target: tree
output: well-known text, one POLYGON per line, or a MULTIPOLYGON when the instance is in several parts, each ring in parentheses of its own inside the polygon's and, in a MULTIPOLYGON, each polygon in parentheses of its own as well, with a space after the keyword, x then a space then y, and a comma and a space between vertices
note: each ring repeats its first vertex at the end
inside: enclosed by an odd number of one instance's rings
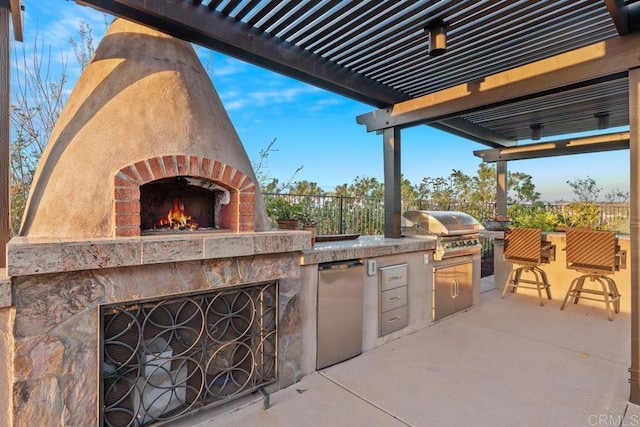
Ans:
POLYGON ((450 210, 455 201, 455 195, 452 183, 450 179, 439 177, 437 178, 425 177, 419 186, 418 192, 421 197, 432 201, 438 210, 450 210))
POLYGON ((461 171, 454 169, 450 176, 450 181, 452 185, 454 200, 458 202, 462 206, 467 206, 471 202, 472 196, 475 190, 474 187, 474 179, 461 171))
POLYGON ((469 210, 473 202, 474 196, 477 190, 476 186, 481 181, 475 177, 473 178, 460 171, 454 169, 450 175, 446 178, 442 177, 434 178, 428 177, 423 179, 416 189, 416 193, 420 197, 431 201, 435 209, 440 210, 469 210))
POLYGON ((325 194, 325 191, 322 190, 317 183, 304 180, 294 183, 290 189, 289 193, 297 195, 312 195, 321 196, 325 194))
POLYGON ((496 200, 496 171, 494 167, 485 163, 481 163, 478 168, 477 174, 473 179, 473 184, 474 190, 471 195, 470 200, 471 204, 469 213, 481 219, 486 219, 493 215, 494 211, 494 207, 496 200))
MULTIPOLYGON (((66 58, 62 56, 60 69, 55 73, 51 68, 51 46, 45 47, 36 30, 31 54, 27 54, 24 43, 21 47, 21 51, 14 49, 15 62, 19 65, 14 81, 14 90, 12 95, 11 118, 13 132, 11 147, 11 231, 13 235, 18 233, 20 224, 35 171, 40 158, 66 100, 65 93, 68 78, 66 64, 66 58)), ((79 62, 82 57, 84 62, 79 64, 84 67, 95 51, 90 26, 87 22, 80 22, 80 40, 71 42, 79 62)))
POLYGON ((302 165, 297 168, 286 182, 281 183, 278 179, 271 176, 267 161, 269 156, 273 153, 279 151, 278 149, 274 148, 277 138, 273 138, 266 148, 259 151, 259 155, 257 161, 251 161, 252 165, 260 190, 264 193, 274 193, 289 192, 293 185, 293 181, 296 175, 303 169, 302 165))
POLYGON ((403 175, 401 178, 401 201, 405 204, 405 208, 415 208, 417 199, 418 198, 417 193, 414 187, 411 183, 409 179, 405 179, 403 175))
POLYGON ((32 55, 28 56, 24 44, 20 53, 14 48, 15 61, 19 66, 14 80, 15 86, 11 108, 11 121, 14 134, 11 149, 11 222, 12 234, 17 234, 25 207, 29 191, 38 162, 64 104, 65 100, 64 88, 67 81, 66 62, 63 57, 63 64, 59 74, 54 76, 50 70, 51 56, 51 48, 46 48, 35 32, 32 55))
POLYGON ((579 202, 593 202, 597 201, 598 196, 601 190, 597 185, 595 180, 588 176, 584 179, 567 180, 567 182, 570 186, 574 194, 577 198, 579 202))
POLYGON ((618 203, 622 202, 623 203, 628 201, 630 196, 628 191, 623 191, 617 188, 610 190, 609 192, 605 194, 605 200, 610 203, 618 203))
POLYGON ((76 40, 73 36, 68 39, 73 49, 74 54, 80 66, 81 71, 85 71, 84 70, 92 58, 95 52, 93 41, 92 27, 86 22, 82 21, 79 24, 79 28, 77 32, 80 40, 76 40))
POLYGON ((382 198, 384 197, 384 184, 380 182, 375 178, 371 177, 361 177, 357 176, 352 184, 343 184, 336 187, 336 195, 342 196, 359 197, 382 198))
POLYGON ((509 204, 534 204, 540 201, 540 193, 535 191, 535 186, 532 181, 532 177, 527 174, 519 172, 508 172, 508 187, 509 191, 508 200, 509 204))

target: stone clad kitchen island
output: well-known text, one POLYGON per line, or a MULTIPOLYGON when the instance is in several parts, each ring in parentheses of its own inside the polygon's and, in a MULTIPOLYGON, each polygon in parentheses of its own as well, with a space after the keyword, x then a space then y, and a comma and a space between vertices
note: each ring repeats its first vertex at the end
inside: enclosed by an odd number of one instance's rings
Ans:
MULTIPOLYGON (((187 236, 98 239, 87 241, 47 241, 43 239, 13 238, 8 246, 8 275, 11 279, 10 299, 12 306, 0 308, 4 312, 14 311, 14 320, 5 333, 13 339, 12 372, 4 373, 13 395, 13 425, 98 425, 100 410, 99 397, 101 325, 100 308, 104 304, 132 303, 192 294, 199 291, 221 291, 231 288, 273 281, 278 283, 277 380, 275 388, 291 385, 299 379, 301 362, 300 303, 301 284, 299 254, 311 246, 308 232, 270 232, 238 234, 197 234, 187 236)), ((179 323, 172 325, 176 335, 181 331, 179 323)), ((142 352, 144 346, 138 346, 137 351, 142 352)))
MULTIPOLYGON (((278 282, 277 377, 264 385, 267 393, 289 386, 316 370, 318 264, 349 259, 360 259, 367 263, 375 260, 375 272, 364 269, 362 349, 367 351, 432 324, 432 285, 434 240, 413 238, 388 239, 378 236, 363 236, 355 240, 311 244, 310 232, 271 231, 255 233, 195 233, 191 235, 103 239, 84 241, 14 238, 8 246, 9 262, 7 273, 11 278, 9 299, 13 306, 0 308, 3 313, 13 311, 15 316, 11 330, 3 331, 14 339, 12 362, 14 371, 0 374, 10 380, 13 404, 13 425, 31 425, 44 422, 51 425, 98 425, 101 414, 100 379, 104 376, 105 358, 101 351, 101 307, 120 303, 147 302, 188 295, 201 291, 223 291, 270 280, 278 282), (381 337, 379 326, 379 269, 397 265, 407 265, 407 326, 381 337)), ((174 392, 174 398, 182 402, 186 396, 190 411, 201 408, 188 400, 189 390, 195 387, 184 374, 187 392, 174 392)), ((132 400, 139 415, 145 397, 143 393, 138 401, 132 400)), ((213 405, 223 403, 233 406, 233 399, 222 397, 213 405)), ((160 358, 142 370, 155 369, 164 359, 160 358)), ((474 305, 479 303, 479 284, 474 289, 474 305)), ((149 406, 146 412, 156 416, 161 412, 149 406)), ((176 362, 181 356, 171 340, 176 362)), ((197 377, 195 383, 208 382, 197 377)), ((137 352, 145 352, 141 345, 137 352)))

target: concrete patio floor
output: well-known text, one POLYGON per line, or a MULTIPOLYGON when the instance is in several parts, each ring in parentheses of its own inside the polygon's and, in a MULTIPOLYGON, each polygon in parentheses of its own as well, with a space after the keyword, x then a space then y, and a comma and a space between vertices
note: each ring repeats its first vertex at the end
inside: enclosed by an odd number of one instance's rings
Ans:
POLYGON ((190 426, 458 426, 640 426, 640 407, 629 403, 630 314, 617 314, 612 322, 608 321, 604 308, 572 305, 560 311, 560 296, 540 308, 536 297, 524 294, 510 295, 503 300, 492 285, 492 277, 484 279, 480 307, 457 314, 427 328, 341 363, 306 376, 299 382, 270 396, 270 409, 264 411, 262 396, 258 393, 245 397, 231 409, 223 406, 193 415, 171 425, 190 426))

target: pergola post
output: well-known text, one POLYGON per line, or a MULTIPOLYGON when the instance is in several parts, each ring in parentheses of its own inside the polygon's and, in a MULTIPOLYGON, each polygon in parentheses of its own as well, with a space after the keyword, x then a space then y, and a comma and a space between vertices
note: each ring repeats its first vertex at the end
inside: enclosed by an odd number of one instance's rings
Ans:
POLYGON ((640 177, 638 169, 640 165, 640 68, 630 69, 628 74, 629 88, 629 115, 630 137, 630 242, 631 294, 631 357, 630 380, 630 396, 629 401, 637 405, 640 404, 640 295, 639 287, 640 273, 640 177))
POLYGON ((505 217, 507 216, 507 161, 497 161, 496 164, 496 211, 496 215, 501 215, 505 217))
POLYGON ((384 236, 388 238, 401 237, 401 145, 400 128, 392 127, 383 130, 384 180, 384 199, 385 221, 384 236))
POLYGON ((10 41, 10 23, 11 19, 10 0, 0 0, 0 95, 0 139, 0 268, 6 268, 6 246, 10 237, 10 199, 9 195, 10 177, 10 41))

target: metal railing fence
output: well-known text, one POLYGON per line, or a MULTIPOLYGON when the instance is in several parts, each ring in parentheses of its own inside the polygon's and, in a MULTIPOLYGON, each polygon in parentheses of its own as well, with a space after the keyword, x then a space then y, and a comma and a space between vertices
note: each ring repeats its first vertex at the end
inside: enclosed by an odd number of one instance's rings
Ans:
MULTIPOLYGON (((384 233, 384 200, 380 198, 341 196, 309 195, 302 195, 271 193, 263 193, 265 204, 269 207, 269 202, 276 198, 281 198, 291 203, 301 205, 307 217, 315 218, 319 235, 346 234, 375 235, 384 233)), ((495 216, 495 203, 480 205, 467 202, 449 202, 445 205, 432 200, 417 199, 409 202, 403 201, 403 211, 412 209, 429 210, 453 210, 466 212, 481 221, 495 216)), ((628 203, 595 203, 599 210, 601 223, 611 229, 624 234, 629 232, 630 207, 628 203)), ((560 211, 569 204, 549 204, 543 206, 546 211, 560 211)), ((274 223, 277 218, 271 218, 274 223)))

